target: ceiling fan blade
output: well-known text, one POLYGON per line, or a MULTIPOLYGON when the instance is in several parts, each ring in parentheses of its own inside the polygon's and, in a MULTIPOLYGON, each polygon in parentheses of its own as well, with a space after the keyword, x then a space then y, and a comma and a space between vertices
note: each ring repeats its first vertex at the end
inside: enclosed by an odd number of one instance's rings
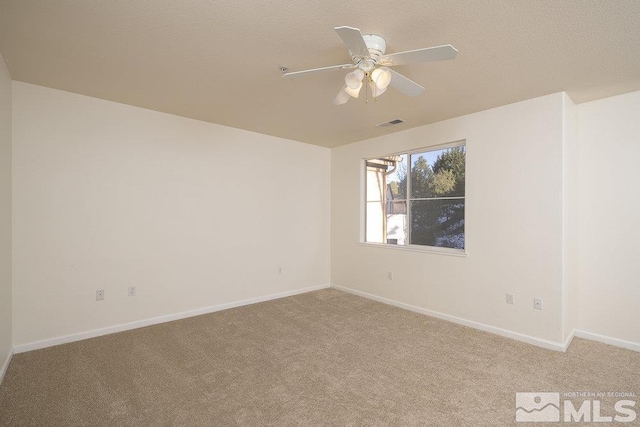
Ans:
POLYGON ((455 59, 458 52, 452 45, 444 45, 443 46, 439 46, 396 53, 384 56, 379 59, 378 63, 385 66, 394 66, 420 62, 447 60, 455 59))
POLYGON ((297 77, 301 75, 328 70, 337 69, 349 69, 354 67, 354 64, 340 64, 342 65, 337 65, 319 68, 292 72, 283 73, 282 77, 297 77))
POLYGON ((340 105, 344 104, 349 101, 349 98, 351 98, 347 92, 345 92, 346 85, 345 85, 336 96, 332 102, 332 104, 336 105, 340 105))
POLYGON ((336 26, 335 30, 353 55, 368 57, 370 56, 369 52, 363 37, 359 29, 351 27, 345 26, 337 27, 336 26))
POLYGON ((405 95, 410 96, 418 96, 424 91, 424 87, 423 87, 416 83, 399 73, 391 69, 389 69, 392 75, 390 86, 399 91, 405 95))

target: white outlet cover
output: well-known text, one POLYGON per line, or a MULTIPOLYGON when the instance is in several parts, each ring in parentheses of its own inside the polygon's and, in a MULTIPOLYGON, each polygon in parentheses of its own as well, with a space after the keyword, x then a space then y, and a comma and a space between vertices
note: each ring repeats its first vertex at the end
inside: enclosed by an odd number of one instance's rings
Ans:
POLYGON ((534 309, 542 310, 543 308, 543 302, 542 298, 534 298, 534 309))

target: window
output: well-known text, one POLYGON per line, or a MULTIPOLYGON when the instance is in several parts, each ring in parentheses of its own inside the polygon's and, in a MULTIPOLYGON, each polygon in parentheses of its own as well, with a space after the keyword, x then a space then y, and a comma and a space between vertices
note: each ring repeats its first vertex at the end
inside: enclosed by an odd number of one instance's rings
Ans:
POLYGON ((464 142, 443 147, 417 150, 410 152, 368 159, 365 162, 366 195, 365 204, 365 242, 393 245, 415 245, 463 250, 465 246, 465 156, 466 152, 464 142))

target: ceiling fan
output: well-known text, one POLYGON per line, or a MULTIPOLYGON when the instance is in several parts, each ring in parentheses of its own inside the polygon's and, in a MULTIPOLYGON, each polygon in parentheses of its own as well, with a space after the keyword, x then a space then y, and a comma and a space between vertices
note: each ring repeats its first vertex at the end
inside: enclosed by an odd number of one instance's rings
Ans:
POLYGON ((282 77, 296 77, 305 74, 329 70, 342 69, 353 69, 345 77, 345 84, 333 101, 336 106, 346 103, 351 97, 358 98, 363 85, 367 86, 374 98, 385 92, 389 85, 407 96, 417 96, 423 92, 425 88, 388 67, 420 62, 447 60, 454 59, 458 51, 452 45, 444 45, 401 52, 385 55, 386 47, 385 39, 378 35, 371 34, 363 35, 359 29, 346 26, 341 26, 334 28, 347 47, 351 57, 352 63, 292 72, 285 72, 282 77))

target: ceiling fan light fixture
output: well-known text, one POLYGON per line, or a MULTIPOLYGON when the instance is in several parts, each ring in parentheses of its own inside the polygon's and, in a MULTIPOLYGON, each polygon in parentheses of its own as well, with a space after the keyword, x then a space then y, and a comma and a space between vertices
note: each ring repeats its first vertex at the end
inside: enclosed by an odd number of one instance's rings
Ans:
POLYGON ((355 89, 348 86, 345 87, 344 91, 352 97, 354 98, 358 98, 363 84, 360 82, 358 86, 355 89))
POLYGON ((345 83, 348 88, 359 91, 365 74, 364 71, 359 68, 349 73, 345 76, 345 83))
POLYGON ((373 98, 376 98, 383 94, 387 89, 387 87, 381 88, 383 89, 378 88, 376 83, 374 81, 370 81, 369 83, 369 87, 371 91, 373 98))
POLYGON ((382 67, 374 70, 371 75, 371 78, 377 87, 379 89, 385 91, 391 81, 392 75, 390 71, 386 68, 382 67))

